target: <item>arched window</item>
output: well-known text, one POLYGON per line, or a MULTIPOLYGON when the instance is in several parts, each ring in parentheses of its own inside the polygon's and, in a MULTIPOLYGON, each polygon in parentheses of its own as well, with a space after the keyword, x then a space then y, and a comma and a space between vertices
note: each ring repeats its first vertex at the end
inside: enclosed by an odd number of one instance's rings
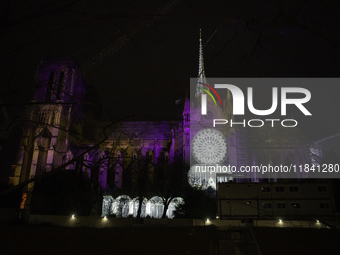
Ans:
POLYGON ((153 155, 152 151, 148 151, 146 155, 149 162, 152 162, 153 160, 153 155))
POLYGON ((165 152, 162 150, 160 153, 159 158, 162 162, 165 158, 165 152))
POLYGON ((54 80, 54 72, 51 72, 48 80, 47 88, 45 98, 46 101, 50 101, 52 97, 53 82, 54 80))
POLYGON ((92 160, 91 175, 90 173, 91 177, 91 181, 95 183, 98 182, 99 175, 99 171, 100 165, 98 164, 99 158, 99 152, 98 152, 93 156, 91 162, 92 160))
MULTIPOLYGON (((117 207, 113 209, 113 210, 116 215, 117 218, 126 218, 129 216, 130 212, 130 204, 131 200, 129 196, 125 195, 123 195, 116 198, 115 201, 114 207, 117 207)), ((133 206, 132 202, 131 205, 132 206, 133 206)), ((131 215, 133 213, 132 211, 131 215)))
POLYGON ((57 91, 56 99, 59 100, 60 100, 62 91, 63 91, 63 87, 64 81, 63 83, 64 77, 64 72, 61 72, 59 76, 57 91))
MULTIPOLYGON (((132 200, 133 212, 133 216, 137 218, 139 205, 139 201, 138 197, 137 197, 132 200)), ((147 216, 146 213, 146 208, 147 202, 148 202, 146 198, 144 198, 142 202, 140 217, 143 218, 145 218, 147 216)))
POLYGON ((37 144, 39 148, 39 152, 37 162, 36 171, 36 175, 39 175, 46 171, 46 167, 48 151, 50 147, 51 139, 52 135, 48 129, 46 128, 44 128, 40 133, 38 139, 37 144))
POLYGON ((169 158, 169 153, 167 152, 165 152, 164 156, 165 158, 166 163, 167 162, 169 158))
POLYGON ((163 213, 164 207, 163 201, 160 197, 156 196, 152 198, 147 202, 147 214, 152 218, 161 218, 163 213))
POLYGON ((115 200, 114 200, 112 196, 103 196, 102 209, 102 213, 101 217, 108 216, 111 214, 113 214, 112 210, 113 208, 113 204, 115 200))
POLYGON ((39 112, 38 117, 38 124, 40 127, 43 123, 43 120, 44 116, 43 112, 39 112))
POLYGON ((118 151, 117 154, 116 162, 114 172, 114 186, 111 186, 118 189, 122 188, 123 182, 123 169, 122 164, 123 166, 123 160, 122 155, 120 151, 118 151))
POLYGON ((51 123, 50 123, 53 127, 54 123, 55 117, 55 112, 53 111, 51 118, 51 123))

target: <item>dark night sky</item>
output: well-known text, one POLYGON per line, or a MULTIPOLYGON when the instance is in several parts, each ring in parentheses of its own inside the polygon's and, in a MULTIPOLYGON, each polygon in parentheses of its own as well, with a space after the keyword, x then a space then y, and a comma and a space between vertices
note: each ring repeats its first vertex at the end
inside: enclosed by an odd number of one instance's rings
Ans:
MULTIPOLYGON (((211 39, 204 48, 206 77, 339 77, 340 58, 339 5, 338 1, 247 1, 192 1, 184 0, 159 20, 140 30, 127 45, 98 65, 86 71, 85 82, 97 88, 105 111, 110 112, 114 118, 126 115, 128 111, 137 115, 143 114, 156 117, 169 118, 173 117, 175 99, 183 98, 189 87, 189 78, 197 76, 198 60, 198 38, 200 27, 204 43, 211 39)), ((80 65, 94 57, 115 40, 152 16, 154 12, 169 1, 2 1, 0 9, 3 13, 1 21, 2 27, 0 32, 1 48, 0 54, 2 73, 0 80, 3 90, 0 95, 3 102, 12 103, 28 101, 31 97, 35 71, 41 59, 50 56, 74 57, 80 65)), ((315 85, 311 88, 312 99, 308 106, 314 117, 301 124, 301 128, 309 128, 312 138, 318 138, 338 132, 340 123, 337 111, 340 105, 338 98, 340 90, 338 86, 327 88, 315 85), (322 109, 326 106, 333 109, 327 112, 322 109)), ((259 108, 269 102, 259 100, 259 108)))

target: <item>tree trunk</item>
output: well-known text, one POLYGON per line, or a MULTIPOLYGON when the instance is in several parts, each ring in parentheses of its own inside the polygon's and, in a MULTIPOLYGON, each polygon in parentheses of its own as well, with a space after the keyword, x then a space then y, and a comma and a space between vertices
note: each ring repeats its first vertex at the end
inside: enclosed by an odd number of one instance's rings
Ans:
POLYGON ((169 199, 166 199, 164 203, 164 208, 162 216, 162 218, 166 218, 166 213, 168 209, 170 202, 171 204, 172 198, 169 199))
POLYGON ((141 217, 141 213, 143 200, 143 196, 139 196, 138 199, 139 202, 137 214, 137 218, 140 219, 141 217))

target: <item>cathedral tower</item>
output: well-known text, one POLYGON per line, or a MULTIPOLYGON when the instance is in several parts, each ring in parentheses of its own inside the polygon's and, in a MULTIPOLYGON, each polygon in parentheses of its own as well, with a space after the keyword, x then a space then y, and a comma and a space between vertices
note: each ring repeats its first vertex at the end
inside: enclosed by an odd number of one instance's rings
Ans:
MULTIPOLYGON (((68 158, 72 158, 71 146, 75 144, 81 135, 83 114, 82 115, 85 87, 85 85, 76 63, 70 59, 46 59, 41 62, 38 68, 36 79, 37 88, 34 94, 34 99, 31 104, 27 109, 27 122, 25 123, 21 145, 18 155, 14 178, 14 185, 18 184, 52 169, 66 162, 68 158)), ((32 190, 33 182, 28 187, 28 191, 32 190)), ((29 205, 29 193, 28 193, 27 201, 29 205)), ((72 164, 69 168, 73 168, 72 164)))

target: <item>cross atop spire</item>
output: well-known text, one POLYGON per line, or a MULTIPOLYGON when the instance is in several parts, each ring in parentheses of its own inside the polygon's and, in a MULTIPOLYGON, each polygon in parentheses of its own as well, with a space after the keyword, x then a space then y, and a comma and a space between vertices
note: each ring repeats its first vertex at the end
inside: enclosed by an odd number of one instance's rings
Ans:
POLYGON ((203 49, 202 39, 201 32, 201 28, 200 30, 199 47, 199 62, 198 75, 196 93, 196 97, 200 97, 199 96, 202 92, 202 90, 198 87, 203 88, 203 85, 200 83, 206 83, 206 80, 204 66, 203 49))

